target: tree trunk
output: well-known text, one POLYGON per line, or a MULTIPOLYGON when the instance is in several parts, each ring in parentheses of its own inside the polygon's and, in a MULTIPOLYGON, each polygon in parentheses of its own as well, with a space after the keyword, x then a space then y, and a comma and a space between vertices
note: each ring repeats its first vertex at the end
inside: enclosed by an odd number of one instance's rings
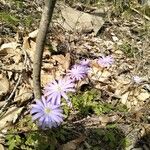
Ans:
POLYGON ((41 97, 41 71, 42 59, 43 53, 46 37, 46 36, 48 29, 52 16, 56 1, 57 0, 45 0, 45 5, 43 10, 42 17, 40 23, 38 35, 36 41, 36 49, 34 54, 33 71, 33 84, 35 99, 40 99, 41 97))

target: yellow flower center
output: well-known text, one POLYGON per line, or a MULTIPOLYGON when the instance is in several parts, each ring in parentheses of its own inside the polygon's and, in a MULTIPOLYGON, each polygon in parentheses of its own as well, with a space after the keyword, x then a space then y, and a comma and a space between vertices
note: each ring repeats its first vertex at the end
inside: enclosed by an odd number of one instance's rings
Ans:
POLYGON ((60 91, 62 90, 60 86, 57 86, 57 90, 60 91))
POLYGON ((46 114, 48 114, 52 111, 51 110, 50 108, 45 108, 45 110, 44 110, 46 114))

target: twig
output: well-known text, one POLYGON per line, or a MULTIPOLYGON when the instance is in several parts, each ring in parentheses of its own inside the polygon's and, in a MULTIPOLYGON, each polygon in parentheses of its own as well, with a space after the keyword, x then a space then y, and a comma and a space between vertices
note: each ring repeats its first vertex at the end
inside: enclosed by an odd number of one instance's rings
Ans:
POLYGON ((6 102, 3 106, 0 111, 0 115, 3 111, 7 106, 14 94, 21 80, 22 76, 22 74, 20 74, 16 84, 13 90, 6 101, 6 102))
POLYGON ((18 70, 6 68, 0 66, 0 69, 4 71, 8 71, 18 73, 22 73, 22 70, 18 70))
POLYGON ((131 10, 137 13, 149 21, 150 21, 150 18, 148 16, 143 14, 136 9, 132 7, 130 7, 131 10))
POLYGON ((43 11, 42 16, 40 23, 38 35, 36 41, 36 48, 34 56, 33 69, 33 78, 34 94, 36 99, 40 99, 41 97, 41 76, 40 78, 41 71, 42 59, 44 47, 45 42, 46 38, 46 35, 48 30, 49 24, 51 20, 53 12, 55 6, 56 0, 45 0, 45 6, 43 11))

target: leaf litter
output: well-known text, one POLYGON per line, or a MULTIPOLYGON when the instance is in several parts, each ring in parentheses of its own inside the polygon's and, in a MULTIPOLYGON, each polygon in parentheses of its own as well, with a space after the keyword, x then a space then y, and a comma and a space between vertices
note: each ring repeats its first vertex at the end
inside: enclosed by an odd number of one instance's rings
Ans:
MULTIPOLYGON (((123 122, 133 122, 132 118, 135 114, 137 119, 133 118, 138 121, 145 117, 148 118, 149 112, 143 110, 144 106, 149 106, 150 92, 146 87, 150 87, 149 75, 150 77, 149 66, 149 57, 150 55, 148 49, 149 45, 147 41, 147 35, 143 35, 144 41, 142 40, 140 30, 136 35, 133 31, 138 25, 141 30, 143 27, 139 21, 138 16, 134 14, 133 20, 122 20, 122 18, 112 18, 104 31, 98 36, 94 36, 89 33, 71 32, 71 33, 62 28, 57 22, 53 23, 55 30, 48 34, 47 44, 44 51, 43 62, 41 73, 42 87, 44 87, 47 83, 64 75, 74 62, 78 62, 82 58, 87 58, 91 60, 91 64, 90 65, 91 69, 87 77, 89 81, 85 85, 91 84, 93 89, 94 88, 98 89, 101 93, 101 100, 114 105, 121 103, 126 106, 129 112, 127 116, 117 112, 110 114, 100 115, 98 118, 92 115, 88 118, 85 117, 84 124, 86 128, 90 127, 91 128, 96 126, 105 127, 110 124, 115 123, 123 126, 123 122), (115 60, 111 67, 105 68, 98 66, 97 59, 105 55, 112 55, 115 60), (135 83, 133 79, 133 75, 138 75, 145 79, 140 83, 135 83), (64 44, 66 48, 63 53, 57 49, 61 47, 64 49, 64 44), (50 41, 52 47, 48 46, 50 41), (52 48, 58 51, 51 51, 52 48)), ((5 103, 5 101, 15 86, 15 84, 19 77, 20 72, 23 76, 14 94, 11 101, 11 108, 7 109, 5 115, 12 109, 16 108, 16 111, 8 116, 0 120, 0 124, 5 126, 19 116, 13 116, 20 114, 22 109, 27 106, 24 104, 30 104, 33 98, 32 71, 33 60, 36 43, 35 43, 38 30, 37 29, 23 36, 22 44, 18 43, 17 34, 14 37, 12 41, 2 43, 0 50, 0 58, 1 56, 0 65, 1 70, 0 87, 0 101, 5 103), (20 48, 24 50, 27 56, 25 67, 23 62, 25 58, 20 48)), ((69 146, 75 141, 70 141, 62 146, 69 146)), ((78 119, 77 123, 83 123, 79 118, 78 119)), ((145 127, 148 121, 144 121, 144 125, 145 127)), ((78 147, 75 143, 74 150, 78 147)), ((84 141, 86 139, 82 139, 80 143, 84 141)))

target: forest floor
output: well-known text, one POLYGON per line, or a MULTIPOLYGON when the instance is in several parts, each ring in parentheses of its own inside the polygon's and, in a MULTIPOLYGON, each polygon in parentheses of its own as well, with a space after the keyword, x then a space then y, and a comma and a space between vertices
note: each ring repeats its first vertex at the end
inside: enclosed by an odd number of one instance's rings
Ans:
MULTIPOLYGON (((123 6, 118 2, 116 5, 111 2, 105 2, 101 1, 95 4, 69 3, 57 3, 52 21, 47 36, 43 57, 43 62, 41 70, 41 76, 42 88, 51 81, 60 77, 74 64, 79 62, 83 59, 89 59, 91 71, 84 80, 77 83, 77 92, 69 95, 73 106, 71 109, 64 103, 64 107, 65 119, 63 124, 58 128, 46 131, 43 131, 37 128, 36 124, 32 122, 30 113, 31 105, 34 101, 33 90, 33 80, 32 71, 34 52, 36 43, 35 42, 37 34, 43 5, 42 1, 32 0, 0 0, 0 61, 0 149, 7 149, 11 150, 16 149, 25 149, 30 150, 35 149, 44 150, 48 149, 52 150, 56 149, 61 150, 150 150, 150 52, 150 12, 147 6, 142 6, 135 1, 131 2, 130 6, 127 5, 123 6), (79 11, 83 15, 87 14, 91 17, 96 16, 101 20, 99 26, 95 25, 88 27, 79 22, 78 27, 73 28, 62 24, 62 18, 70 23, 70 21, 63 12, 62 4, 68 14, 76 15, 79 11), (114 60, 112 66, 105 68, 100 67, 97 63, 97 59, 103 56, 112 56, 114 60)), ((74 16, 71 19, 73 25, 74 16)))

